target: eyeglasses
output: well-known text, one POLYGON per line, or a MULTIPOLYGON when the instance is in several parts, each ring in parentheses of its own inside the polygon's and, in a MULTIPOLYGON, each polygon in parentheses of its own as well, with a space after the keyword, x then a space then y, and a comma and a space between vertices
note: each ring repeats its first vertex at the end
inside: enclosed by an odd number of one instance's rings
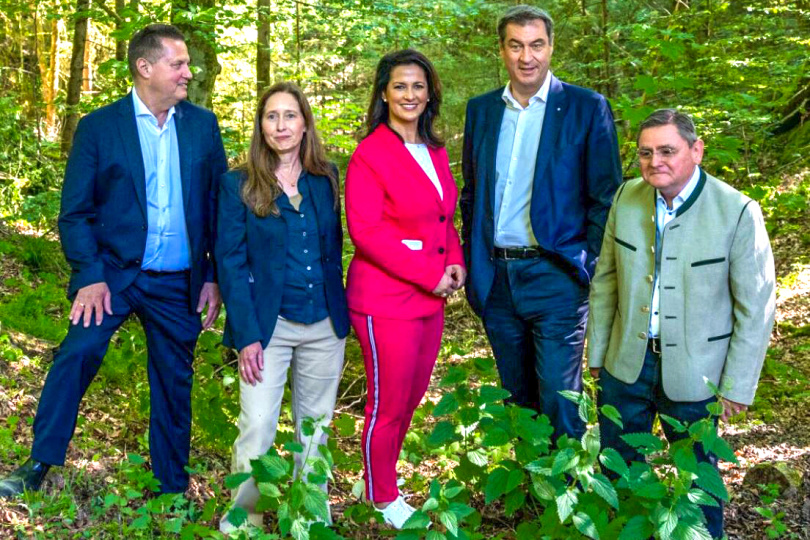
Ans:
POLYGON ((666 146, 656 150, 646 149, 639 149, 637 152, 638 160, 647 161, 651 160, 654 155, 658 155, 662 160, 667 160, 677 155, 680 151, 680 149, 673 147, 666 146))

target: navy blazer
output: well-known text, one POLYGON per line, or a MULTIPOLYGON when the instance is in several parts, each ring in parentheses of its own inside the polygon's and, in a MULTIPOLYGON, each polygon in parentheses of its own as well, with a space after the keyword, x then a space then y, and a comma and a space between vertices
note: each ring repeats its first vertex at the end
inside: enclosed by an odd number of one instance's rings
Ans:
MULTIPOLYGON (((612 112, 606 99, 595 92, 562 82, 551 74, 550 88, 535 167, 530 216, 533 232, 539 246, 568 268, 586 287, 593 275, 613 195, 622 180, 617 138, 612 112)), ((460 202, 463 224, 462 230, 463 248, 468 271, 468 279, 465 289, 469 302, 478 316, 482 315, 494 278, 494 200, 497 146, 505 105, 501 88, 470 100, 467 107, 462 160, 463 187, 460 202)))
MULTIPOLYGON (((81 287, 105 281, 113 294, 119 292, 132 283, 140 270, 147 240, 146 180, 132 94, 88 114, 79 121, 66 168, 58 223, 63 249, 72 271, 67 295, 72 298, 81 287)), ((203 282, 214 282, 213 241, 218 177, 227 170, 227 161, 215 114, 185 101, 176 104, 174 119, 178 143, 185 218, 191 258, 190 269, 189 310, 195 312, 203 282)))
MULTIPOLYGON (((240 350, 251 343, 260 342, 264 349, 271 339, 280 310, 284 285, 287 251, 287 228, 284 218, 272 216, 258 217, 246 207, 241 196, 241 187, 246 177, 245 171, 234 170, 221 177, 218 213, 216 255, 218 265, 220 287, 226 307, 225 345, 240 350)), ((349 318, 343 282, 342 254, 343 234, 339 209, 336 205, 329 178, 309 175, 309 186, 318 225, 327 307, 335 333, 341 339, 349 332, 349 318)))

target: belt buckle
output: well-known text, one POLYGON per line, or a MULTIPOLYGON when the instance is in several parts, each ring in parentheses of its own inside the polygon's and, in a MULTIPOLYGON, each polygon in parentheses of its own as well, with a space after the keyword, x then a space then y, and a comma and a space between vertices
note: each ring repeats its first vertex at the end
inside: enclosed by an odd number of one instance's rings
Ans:
POLYGON ((661 354, 660 342, 660 338, 655 337, 657 338, 652 338, 650 339, 652 346, 652 351, 657 354, 661 354))

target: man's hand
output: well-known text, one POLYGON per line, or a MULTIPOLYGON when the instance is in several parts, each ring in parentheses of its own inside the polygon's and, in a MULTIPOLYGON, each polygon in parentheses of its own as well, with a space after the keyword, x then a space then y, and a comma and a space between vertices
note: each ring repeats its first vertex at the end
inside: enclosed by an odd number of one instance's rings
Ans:
POLYGON ((452 285, 453 291, 457 291, 464 285, 466 277, 466 271, 463 266, 457 264, 453 264, 447 266, 445 270, 446 274, 452 279, 452 285))
POLYGON ((85 328, 89 327, 93 314, 95 310, 95 321, 96 325, 100 325, 103 320, 103 316, 105 312, 109 315, 113 314, 111 307, 111 294, 106 282, 99 282, 80 288, 72 305, 69 317, 73 325, 78 324, 81 319, 85 328))
POLYGON ((262 378, 261 373, 264 367, 263 356, 263 350, 260 342, 255 342, 242 349, 239 353, 239 357, 238 362, 240 375, 245 382, 255 386, 257 382, 262 382, 262 378))
POLYGON ((720 418, 723 422, 727 422, 730 418, 738 414, 747 410, 748 406, 743 404, 732 401, 721 397, 721 403, 723 407, 723 412, 720 418))
POLYGON ((203 286, 201 290, 197 308, 197 313, 202 313, 207 303, 208 306, 206 316, 202 325, 204 330, 210 328, 216 320, 219 314, 222 302, 219 288, 217 284, 212 282, 206 282, 203 286))
POLYGON ((590 374, 593 379, 598 380, 600 376, 601 367, 591 367, 590 369, 589 367, 590 374))
POLYGON ((449 274, 445 273, 433 291, 434 295, 442 297, 446 297, 450 294, 456 290, 453 287, 453 279, 449 274))

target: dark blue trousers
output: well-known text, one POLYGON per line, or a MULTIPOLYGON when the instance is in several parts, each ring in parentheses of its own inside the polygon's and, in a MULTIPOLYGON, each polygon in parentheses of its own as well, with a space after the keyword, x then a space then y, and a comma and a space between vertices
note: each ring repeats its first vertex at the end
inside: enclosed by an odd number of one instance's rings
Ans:
MULTIPOLYGON (((634 448, 625 443, 619 436, 626 433, 651 432, 655 415, 661 413, 687 423, 691 424, 709 416, 706 406, 715 401, 714 397, 700 402, 674 402, 665 395, 661 382, 661 356, 648 346, 641 374, 635 383, 627 384, 615 378, 603 368, 600 373, 600 388, 597 398, 597 403, 599 408, 606 404, 616 407, 621 415, 623 429, 600 414, 599 421, 602 446, 615 448, 627 462, 637 461, 644 462, 646 458, 634 448)), ((713 538, 723 538, 723 509, 722 500, 719 507, 703 506, 702 509, 707 521, 707 527, 713 538)), ((707 454, 701 444, 695 444, 695 453, 699 462, 706 462, 717 468, 717 458, 712 454, 707 454)), ((677 433, 667 422, 661 422, 667 440, 672 443, 689 435, 677 433)))
POLYGON ((121 292, 112 295, 112 316, 105 314, 101 325, 92 324, 85 329, 81 323, 70 326, 68 334, 59 347, 43 388, 34 424, 34 438, 32 456, 35 460, 54 465, 63 465, 68 445, 74 433, 80 403, 88 387, 97 373, 112 336, 132 312, 140 319, 146 335, 148 351, 147 367, 151 401, 149 439, 153 470, 163 492, 184 492, 188 484, 187 466, 190 446, 192 369, 193 353, 201 327, 200 317, 189 310, 188 275, 184 272, 156 275, 140 272, 133 284, 121 292))
POLYGON ((578 415, 577 406, 560 395, 561 390, 582 391, 582 359, 588 307, 588 289, 555 262, 546 257, 520 260, 495 259, 496 275, 484 312, 483 321, 493 351, 503 387, 513 394, 509 401, 548 415, 555 430, 555 439, 564 434, 578 438, 584 434, 585 426, 578 415))

